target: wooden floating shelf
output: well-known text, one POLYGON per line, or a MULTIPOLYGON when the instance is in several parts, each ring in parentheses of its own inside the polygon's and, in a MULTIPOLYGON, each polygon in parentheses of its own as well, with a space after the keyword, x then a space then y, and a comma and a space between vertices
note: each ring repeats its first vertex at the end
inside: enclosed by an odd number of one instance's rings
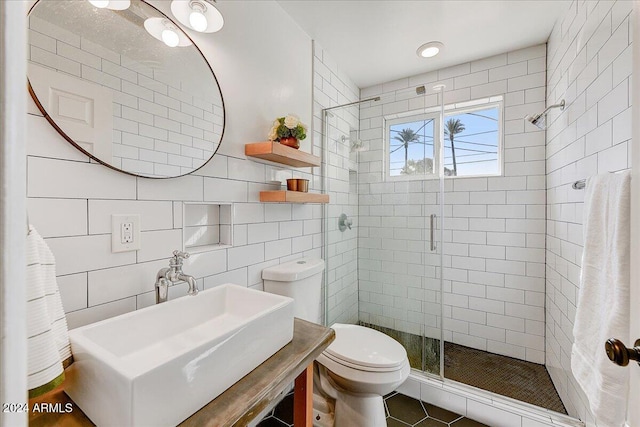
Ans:
POLYGON ((281 191, 260 191, 260 202, 283 203, 329 203, 329 195, 326 194, 310 193, 280 190, 281 191))
POLYGON ((320 157, 283 145, 277 142, 267 141, 248 144, 245 144, 245 155, 247 156, 269 161, 293 167, 314 167, 322 165, 320 157))

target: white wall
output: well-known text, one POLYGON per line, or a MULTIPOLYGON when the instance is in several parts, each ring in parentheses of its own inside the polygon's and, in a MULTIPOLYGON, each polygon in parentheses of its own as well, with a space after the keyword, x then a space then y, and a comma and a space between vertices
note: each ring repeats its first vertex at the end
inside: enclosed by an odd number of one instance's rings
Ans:
POLYGON ((440 99, 429 91, 437 82, 446 84, 444 103, 449 104, 502 95, 504 100, 504 171, 501 177, 445 178, 443 289, 444 316, 443 333, 446 341, 538 363, 544 363, 544 271, 545 195, 544 132, 528 123, 524 116, 544 110, 546 45, 539 45, 363 89, 361 97, 381 96, 382 100, 363 107, 360 113, 362 138, 368 142, 369 151, 360 154, 360 265, 360 320, 400 331, 440 338, 440 286, 436 268, 440 258, 427 250, 428 216, 433 213, 439 214, 437 203, 438 184, 436 180, 395 182, 384 182, 383 116, 437 106, 440 99), (416 96, 414 89, 421 84, 427 87, 427 96, 416 96))
MULTIPOLYGON (((172 251, 182 246, 182 201, 235 202, 234 248, 193 255, 185 264, 184 271, 196 277, 200 289, 227 282, 262 288, 261 270, 265 267, 305 255, 321 257, 321 205, 259 204, 259 190, 278 188, 264 183, 272 179, 272 167, 244 159, 244 143, 264 140, 274 118, 291 112, 296 113, 309 125, 312 115, 312 41, 274 1, 242 2, 222 2, 219 6, 225 18, 225 28, 217 34, 193 34, 194 39, 210 62, 220 83, 225 101, 227 126, 219 154, 196 174, 177 179, 155 180, 124 175, 92 162, 60 137, 32 105, 28 118, 28 206, 31 221, 46 239, 56 257, 58 278, 68 322, 71 328, 140 308, 154 303, 153 289, 156 272, 167 264, 172 251), (138 252, 110 253, 110 214, 141 214, 142 248, 138 252), (283 61, 283 52, 296 52, 283 61)), ((186 295, 185 285, 179 285, 170 291, 170 298, 186 295)), ((168 14, 169 2, 154 1, 155 5, 168 14)), ((314 178, 307 171, 294 172, 296 176, 314 178)), ((302 148, 310 152, 312 143, 308 137, 302 148)), ((312 188, 320 188, 314 181, 312 188)))
POLYGON ((615 1, 585 2, 575 1, 554 28, 548 43, 547 86, 547 105, 564 98, 567 103, 566 111, 553 110, 548 117, 546 165, 547 169, 546 336, 547 369, 570 415, 579 417, 589 425, 594 425, 587 401, 571 373, 570 358, 573 339, 572 331, 578 295, 583 233, 582 223, 584 191, 572 190, 571 185, 574 181, 598 174, 622 170, 631 167, 631 76, 632 72, 631 49, 632 33, 630 16, 632 1, 615 1))

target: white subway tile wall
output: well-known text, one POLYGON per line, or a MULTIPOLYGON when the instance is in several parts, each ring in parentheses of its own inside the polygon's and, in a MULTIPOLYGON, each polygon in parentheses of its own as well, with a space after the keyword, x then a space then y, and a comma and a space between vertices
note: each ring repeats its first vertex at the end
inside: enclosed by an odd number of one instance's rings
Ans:
POLYGON ((360 321, 440 339, 439 285, 435 273, 440 259, 428 250, 429 214, 439 214, 437 181, 386 182, 383 173, 383 117, 388 114, 437 105, 438 99, 433 95, 416 97, 413 86, 427 82, 428 87, 445 82, 445 103, 470 101, 478 97, 503 96, 505 101, 504 176, 447 179, 445 183, 444 208, 444 231, 443 338, 448 341, 538 363, 544 363, 544 327, 525 328, 528 320, 542 326, 544 319, 544 275, 545 191, 544 132, 527 123, 523 116, 544 110, 544 99, 546 46, 542 44, 528 48, 361 90, 361 96, 381 96, 382 100, 361 108, 361 135, 370 150, 361 153, 359 165, 360 237, 360 321))
MULTIPOLYGON (((67 74, 114 89, 113 112, 113 158, 108 163, 116 167, 148 176, 174 176, 184 174, 203 165, 213 154, 214 143, 220 140, 224 122, 222 102, 214 84, 197 86, 188 80, 199 80, 189 76, 179 79, 162 73, 73 34, 38 17, 31 16, 29 20, 29 60, 67 74)), ((193 54, 193 59, 198 61, 197 54, 193 54)), ((209 72, 203 64, 202 70, 209 72)))
POLYGON ((546 364, 552 379, 570 415, 578 417, 589 426, 595 425, 586 399, 571 373, 570 360, 573 337, 572 331, 579 289, 582 249, 582 205, 585 192, 571 189, 572 182, 595 175, 623 170, 630 167, 631 125, 631 42, 632 24, 630 16, 632 1, 584 2, 574 1, 564 16, 555 26, 548 43, 547 86, 547 103, 551 104, 564 97, 567 105, 564 111, 552 110, 548 117, 546 164, 547 168, 546 328, 546 364))
MULTIPOLYGON (((305 256, 322 257, 322 231, 323 205, 264 204, 259 202, 259 190, 281 188, 275 184, 264 184, 275 168, 245 159, 219 154, 196 174, 175 179, 159 180, 131 177, 88 161, 55 132, 37 110, 31 108, 29 118, 28 152, 29 156, 28 196, 31 221, 47 240, 55 255, 64 308, 72 328, 154 304, 154 275, 161 267, 166 266, 173 250, 182 248, 183 237, 183 202, 233 202, 233 248, 195 254, 185 261, 184 271, 196 277, 200 290, 228 282, 262 289, 261 272, 263 268, 305 256), (111 253, 110 214, 141 214, 142 248, 137 252, 111 253)), ((334 142, 328 158, 330 205, 329 263, 330 288, 329 295, 330 321, 357 322, 356 227, 345 235, 337 231, 337 218, 343 211, 355 218, 358 212, 354 185, 349 185, 349 152, 334 142)), ((358 88, 339 71, 319 46, 315 46, 315 89, 314 120, 312 134, 314 151, 320 155, 322 146, 322 108, 356 100, 358 88), (320 104, 319 98, 324 98, 327 104, 320 104)), ((310 179, 311 191, 321 191, 320 168, 311 171, 307 169, 295 170, 288 175, 310 179)), ((352 110, 356 115, 340 121, 339 125, 347 132, 358 125, 357 108, 352 110)), ((186 288, 180 284, 171 288, 170 298, 186 296, 186 288)))
MULTIPOLYGON (((323 125, 323 109, 354 102, 359 100, 359 90, 347 75, 339 69, 335 62, 319 44, 314 41, 314 122, 313 145, 319 154, 323 148, 323 134, 326 130, 325 140, 327 157, 324 159, 326 171, 326 191, 330 196, 331 203, 326 207, 327 229, 325 234, 327 260, 327 324, 339 323, 358 323, 358 318, 358 218, 357 178, 355 157, 350 148, 357 137, 357 131, 359 123, 359 107, 355 106, 332 109, 327 117, 326 129, 323 125), (353 226, 342 233, 338 228, 338 218, 343 212, 353 220, 353 226)), ((319 218, 306 219, 300 223, 306 235, 292 240, 293 248, 303 248, 316 243, 307 237, 307 232, 318 231, 323 227, 319 218)), ((286 228, 295 228, 299 227, 294 220, 286 228)), ((289 231, 281 228, 280 233, 289 231)))
MULTIPOLYGON (((30 155, 28 188, 30 220, 46 239, 57 259, 57 271, 65 310, 72 328, 153 304, 153 283, 156 271, 167 264, 172 251, 182 247, 182 201, 201 201, 205 198, 225 202, 234 201, 235 213, 234 247, 195 255, 185 261, 184 271, 197 277, 199 288, 214 286, 228 281, 261 289, 262 280, 260 275, 265 258, 277 263, 305 256, 321 257, 321 231, 318 225, 322 217, 322 207, 318 205, 269 205, 247 202, 248 198, 257 200, 257 193, 247 196, 249 181, 218 179, 194 175, 170 180, 154 180, 134 177, 115 172, 101 165, 77 161, 72 151, 70 159, 61 159, 69 143, 55 133, 48 138, 49 150, 58 153, 57 158, 30 155), (120 213, 141 214, 142 248, 137 252, 111 253, 110 215, 120 213), (292 240, 308 237, 309 242, 292 247, 292 240), (292 217, 297 219, 296 227, 290 227, 292 217)), ((30 115, 31 124, 27 144, 31 147, 43 143, 37 139, 50 125, 42 116, 30 115)), ((264 171, 265 166, 245 159, 233 159, 243 163, 243 168, 264 171)), ((170 296, 177 297, 187 294, 177 288, 170 296)), ((256 178, 255 184, 265 184, 256 178)))

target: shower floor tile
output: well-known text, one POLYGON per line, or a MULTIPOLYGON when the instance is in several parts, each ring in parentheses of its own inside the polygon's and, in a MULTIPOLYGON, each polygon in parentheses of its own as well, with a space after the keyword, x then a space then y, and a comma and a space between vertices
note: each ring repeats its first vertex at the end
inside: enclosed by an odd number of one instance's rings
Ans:
MULTIPOLYGON (((489 427, 482 424, 446 410, 409 397, 396 392, 394 392, 384 397, 387 420, 387 427, 489 427)), ((256 427, 286 426, 293 427, 293 393, 289 393, 256 427)), ((369 427, 367 426, 351 426, 355 427, 369 427)))
MULTIPOLYGON (((552 382, 546 367, 542 365, 467 347, 445 341, 445 373, 445 378, 449 379, 531 404, 563 414, 568 414, 552 382)), ((366 323, 360 321, 360 325, 372 328, 386 334, 401 343, 406 350, 411 367, 438 375, 440 367, 439 340, 406 333, 366 323)))
POLYGON ((467 347, 451 343, 445 341, 445 378, 453 380, 469 385, 528 403, 557 412, 567 414, 566 410, 552 382, 546 367, 542 365, 467 347))

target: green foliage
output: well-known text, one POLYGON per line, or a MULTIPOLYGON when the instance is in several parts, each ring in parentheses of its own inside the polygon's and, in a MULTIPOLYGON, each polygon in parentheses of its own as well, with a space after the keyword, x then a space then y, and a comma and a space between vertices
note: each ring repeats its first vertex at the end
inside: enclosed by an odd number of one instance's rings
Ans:
MULTIPOLYGON (((434 173, 433 166, 434 162, 432 158, 425 158, 421 160, 408 159, 407 165, 402 168, 401 174, 408 175, 426 175, 434 173)), ((454 172, 450 169, 444 166, 444 176, 452 176, 454 172)))
POLYGON ((416 160, 410 159, 407 161, 407 165, 402 168, 401 174, 411 175, 416 174, 424 175, 433 173, 433 159, 429 158, 425 158, 421 160, 416 160))
POLYGON ((282 138, 291 137, 291 130, 282 124, 277 128, 277 134, 279 138, 282 138))
POLYGON ((280 124, 279 125, 276 130, 276 134, 278 139, 284 138, 293 137, 299 140, 303 140, 307 137, 305 128, 302 123, 298 124, 295 128, 289 129, 285 124, 285 116, 277 119, 280 124))
POLYGON ((455 119, 451 118, 446 122, 444 134, 448 135, 450 142, 450 146, 452 153, 452 159, 453 165, 452 176, 457 176, 457 166, 455 148, 454 143, 455 135, 460 133, 464 131, 465 127, 463 123, 459 119, 455 119))
POLYGON ((409 128, 404 128, 406 129, 401 130, 398 135, 394 136, 393 139, 402 142, 404 149, 405 165, 400 173, 418 173, 416 172, 408 172, 410 168, 408 161, 408 150, 409 144, 415 142, 419 142, 420 138, 418 134, 413 130, 409 128))
POLYGON ((454 119, 452 118, 447 121, 445 125, 445 129, 444 133, 449 136, 450 140, 453 140, 455 135, 460 133, 464 131, 465 127, 463 123, 458 119, 454 119))
POLYGON ((419 135, 413 130, 408 128, 400 131, 398 135, 394 136, 393 139, 401 142, 407 147, 410 143, 414 142, 418 142, 420 139, 419 135))

